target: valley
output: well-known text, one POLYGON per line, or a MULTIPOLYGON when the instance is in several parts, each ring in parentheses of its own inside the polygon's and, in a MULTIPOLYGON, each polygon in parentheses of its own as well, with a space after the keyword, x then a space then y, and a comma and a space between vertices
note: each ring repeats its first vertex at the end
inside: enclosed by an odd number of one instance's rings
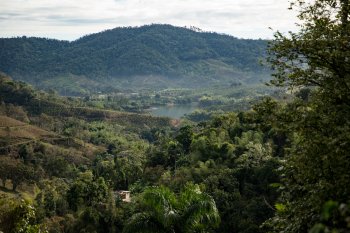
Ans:
MULTIPOLYGON (((272 39, 242 39, 230 35, 201 30, 196 27, 181 27, 168 24, 153 24, 129 27, 118 27, 83 36, 70 41, 26 36, 0 38, 0 233, 295 233, 350 233, 350 65, 350 0, 291 1, 290 10, 297 10, 296 32, 275 32, 272 39)), ((21 22, 26 25, 40 22, 41 27, 29 27, 29 31, 46 29, 45 25, 54 22, 56 29, 71 31, 98 25, 103 21, 119 25, 125 18, 112 19, 111 13, 131 13, 115 7, 132 1, 92 1, 71 5, 73 1, 51 1, 43 4, 8 1, 0 4, 23 10, 9 12, 0 16, 0 24, 17 30, 19 26, 11 22, 21 22), (86 13, 95 14, 95 18, 89 18, 86 13)), ((173 15, 178 20, 186 16, 209 25, 214 18, 231 27, 239 27, 251 18, 250 30, 257 34, 261 13, 267 13, 270 20, 284 23, 277 1, 271 2, 235 2, 233 15, 227 9, 232 3, 200 1, 210 10, 191 12, 195 6, 192 1, 186 1, 185 8, 173 15), (274 11, 278 11, 279 17, 272 16, 274 11)), ((131 17, 142 21, 156 13, 155 1, 147 1, 153 8, 145 14, 135 11, 133 3, 131 17)), ((184 0, 167 3, 166 17, 180 5, 185 5, 184 0)), ((145 1, 134 1, 141 5, 145 1)))
MULTIPOLYGON (((205 229, 225 231, 232 227, 243 229, 249 225, 255 233, 260 225, 272 212, 266 204, 260 203, 258 212, 252 209, 240 218, 233 217, 239 213, 230 209, 242 203, 249 205, 261 199, 261 194, 270 202, 275 201, 276 193, 266 183, 277 181, 278 177, 273 169, 277 166, 276 156, 281 152, 273 150, 273 138, 277 136, 261 130, 249 115, 255 104, 270 96, 281 99, 287 95, 281 88, 267 88, 264 83, 270 80, 269 70, 259 64, 259 59, 264 58, 266 41, 238 39, 230 36, 196 31, 167 25, 147 25, 133 28, 118 28, 86 36, 72 42, 38 38, 18 38, 0 39, 0 70, 7 72, 0 75, 0 177, 2 184, 0 191, 0 211, 9 216, 25 206, 32 206, 36 211, 34 227, 45 228, 50 232, 75 232, 79 231, 114 232, 132 227, 128 222, 132 215, 141 210, 138 200, 154 186, 166 187, 177 192, 185 189, 203 198, 201 191, 205 187, 212 203, 218 203, 210 208, 213 218, 218 219, 218 213, 224 213, 221 226, 208 224, 205 229), (131 194, 131 202, 124 203, 118 193, 131 194), (251 158, 243 159, 250 153, 259 153, 251 158), (20 205, 19 200, 25 200, 26 205, 20 205), (231 197, 236 194, 237 204, 231 197), (256 164, 249 169, 251 162, 256 164), (223 203, 228 202, 232 207, 223 203)), ((15 220, 3 225, 1 229, 15 228, 15 220)))

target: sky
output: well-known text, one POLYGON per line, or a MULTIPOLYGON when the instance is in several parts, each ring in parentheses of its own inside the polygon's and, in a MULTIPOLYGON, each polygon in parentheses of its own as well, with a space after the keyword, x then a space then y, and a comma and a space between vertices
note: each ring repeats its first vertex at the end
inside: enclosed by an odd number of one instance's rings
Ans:
POLYGON ((0 0, 0 37, 33 36, 59 39, 64 40, 74 40, 84 35, 118 27, 131 26, 139 26, 152 23, 171 24, 177 26, 194 26, 206 31, 212 31, 231 35, 239 38, 266 39, 271 39, 274 31, 278 30, 282 32, 295 31, 296 13, 287 9, 289 5, 288 0, 0 0))

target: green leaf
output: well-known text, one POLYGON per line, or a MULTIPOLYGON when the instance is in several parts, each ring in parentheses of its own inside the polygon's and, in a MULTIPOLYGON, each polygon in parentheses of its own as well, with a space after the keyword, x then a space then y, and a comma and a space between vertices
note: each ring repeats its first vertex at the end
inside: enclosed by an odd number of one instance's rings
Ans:
POLYGON ((331 201, 327 201, 324 205, 322 211, 322 219, 327 221, 328 220, 329 220, 332 215, 333 211, 338 208, 338 202, 337 202, 330 200, 331 201))
POLYGON ((286 205, 285 205, 281 203, 277 203, 276 202, 275 207, 278 212, 285 212, 287 208, 286 205))

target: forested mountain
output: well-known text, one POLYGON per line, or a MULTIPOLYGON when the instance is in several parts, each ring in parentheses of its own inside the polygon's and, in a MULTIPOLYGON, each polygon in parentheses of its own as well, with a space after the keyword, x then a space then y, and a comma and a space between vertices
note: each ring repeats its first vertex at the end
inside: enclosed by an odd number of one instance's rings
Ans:
POLYGON ((70 42, 41 38, 29 38, 25 37, 0 39, 0 70, 10 75, 14 78, 24 80, 43 88, 65 89, 69 92, 75 88, 79 87, 81 92, 88 90, 106 90, 106 86, 125 87, 151 86, 160 87, 179 86, 194 87, 236 82, 256 82, 263 78, 268 72, 259 64, 259 60, 264 56, 267 42, 263 40, 251 40, 239 39, 231 36, 208 32, 199 32, 195 30, 167 25, 146 25, 148 26, 117 28, 85 36, 75 41, 70 42))

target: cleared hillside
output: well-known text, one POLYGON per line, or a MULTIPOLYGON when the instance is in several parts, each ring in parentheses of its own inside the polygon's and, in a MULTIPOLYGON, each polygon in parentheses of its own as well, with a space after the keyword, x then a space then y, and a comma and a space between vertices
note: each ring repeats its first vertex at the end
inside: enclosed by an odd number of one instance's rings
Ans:
POLYGON ((53 133, 25 123, 21 122, 9 117, 0 115, 0 146, 8 146, 17 145, 23 143, 27 143, 31 141, 52 139, 60 137, 53 133))

